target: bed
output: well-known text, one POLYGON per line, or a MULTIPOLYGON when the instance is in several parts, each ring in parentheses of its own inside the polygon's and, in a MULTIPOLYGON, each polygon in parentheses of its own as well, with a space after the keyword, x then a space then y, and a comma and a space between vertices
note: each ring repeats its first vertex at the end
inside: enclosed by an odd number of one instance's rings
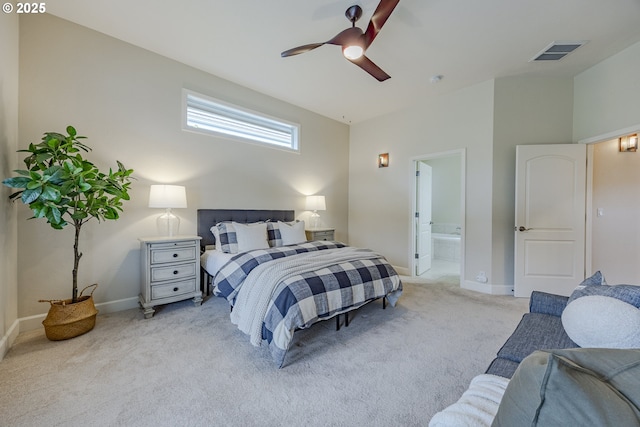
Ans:
POLYGON ((394 306, 402 292, 402 284, 397 273, 384 257, 370 250, 351 247, 336 241, 306 241, 303 222, 296 221, 292 210, 251 210, 199 209, 198 214, 198 234, 201 238, 202 285, 207 294, 210 288, 216 297, 225 298, 231 307, 230 320, 249 337, 251 344, 258 346, 266 342, 275 362, 282 367, 295 330, 307 328, 320 321, 338 317, 377 299, 383 299, 383 308, 387 301, 394 306))

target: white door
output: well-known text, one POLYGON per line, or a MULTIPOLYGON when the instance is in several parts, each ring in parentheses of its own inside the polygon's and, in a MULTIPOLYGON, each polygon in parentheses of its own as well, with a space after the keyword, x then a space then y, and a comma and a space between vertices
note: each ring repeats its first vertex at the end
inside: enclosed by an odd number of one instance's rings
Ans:
POLYGON ((416 223, 416 252, 417 256, 416 271, 416 275, 422 274, 430 269, 432 257, 431 248, 432 203, 432 167, 421 161, 417 161, 416 188, 417 193, 416 198, 417 202, 416 223))
POLYGON ((532 291, 536 290, 568 296, 585 277, 585 242, 586 146, 582 144, 552 144, 550 145, 528 145, 516 146, 516 178, 514 295, 518 297, 529 297, 532 291))

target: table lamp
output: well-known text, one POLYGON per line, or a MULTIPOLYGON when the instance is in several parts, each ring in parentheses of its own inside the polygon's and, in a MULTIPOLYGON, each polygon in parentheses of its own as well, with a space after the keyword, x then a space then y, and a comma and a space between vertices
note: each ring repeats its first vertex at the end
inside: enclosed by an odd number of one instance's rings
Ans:
POLYGON ((314 211, 311 215, 312 223, 312 228, 316 230, 317 226, 318 220, 320 216, 317 212, 319 210, 326 210, 325 196, 319 195, 315 195, 313 196, 307 196, 306 201, 306 210, 314 211))
POLYGON ((149 208, 160 208, 165 209, 165 212, 157 218, 157 222, 158 232, 164 236, 172 236, 177 235, 179 231, 180 219, 171 212, 172 208, 187 208, 186 194, 186 190, 184 186, 170 185, 151 185, 149 196, 149 208))

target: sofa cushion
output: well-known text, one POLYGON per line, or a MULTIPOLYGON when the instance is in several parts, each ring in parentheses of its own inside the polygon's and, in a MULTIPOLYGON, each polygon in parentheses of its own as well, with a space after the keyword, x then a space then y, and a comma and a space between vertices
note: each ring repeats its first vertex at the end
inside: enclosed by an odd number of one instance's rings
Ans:
POLYGON ((537 350, 546 349, 560 349, 577 347, 577 344, 572 341, 566 333, 562 325, 561 318, 557 316, 535 313, 525 314, 513 333, 498 352, 497 356, 503 358, 519 363, 526 357, 537 350))
POLYGON ((566 305, 568 300, 568 296, 563 296, 547 293, 540 291, 533 291, 530 298, 529 311, 532 313, 536 313, 547 314, 556 316, 560 316, 566 305))
POLYGON ((568 304, 561 317, 563 326, 569 337, 581 347, 628 348, 640 348, 640 309, 619 299, 600 295, 590 295, 577 298, 568 304))
POLYGON ((567 350, 537 351, 523 361, 506 388, 492 426, 539 426, 566 425, 601 426, 638 426, 640 422, 640 388, 637 383, 640 376, 640 350, 602 349, 571 349, 567 350))

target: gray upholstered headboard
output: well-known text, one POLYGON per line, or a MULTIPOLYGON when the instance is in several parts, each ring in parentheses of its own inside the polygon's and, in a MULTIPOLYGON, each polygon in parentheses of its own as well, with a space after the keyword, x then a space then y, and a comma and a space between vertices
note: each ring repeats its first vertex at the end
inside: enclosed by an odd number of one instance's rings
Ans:
POLYGON ((272 221, 293 221, 295 217, 294 210, 248 210, 226 209, 197 209, 197 233, 202 239, 200 243, 202 247, 215 244, 215 240, 210 230, 213 225, 223 221, 234 221, 240 223, 248 223, 271 220, 272 221))

